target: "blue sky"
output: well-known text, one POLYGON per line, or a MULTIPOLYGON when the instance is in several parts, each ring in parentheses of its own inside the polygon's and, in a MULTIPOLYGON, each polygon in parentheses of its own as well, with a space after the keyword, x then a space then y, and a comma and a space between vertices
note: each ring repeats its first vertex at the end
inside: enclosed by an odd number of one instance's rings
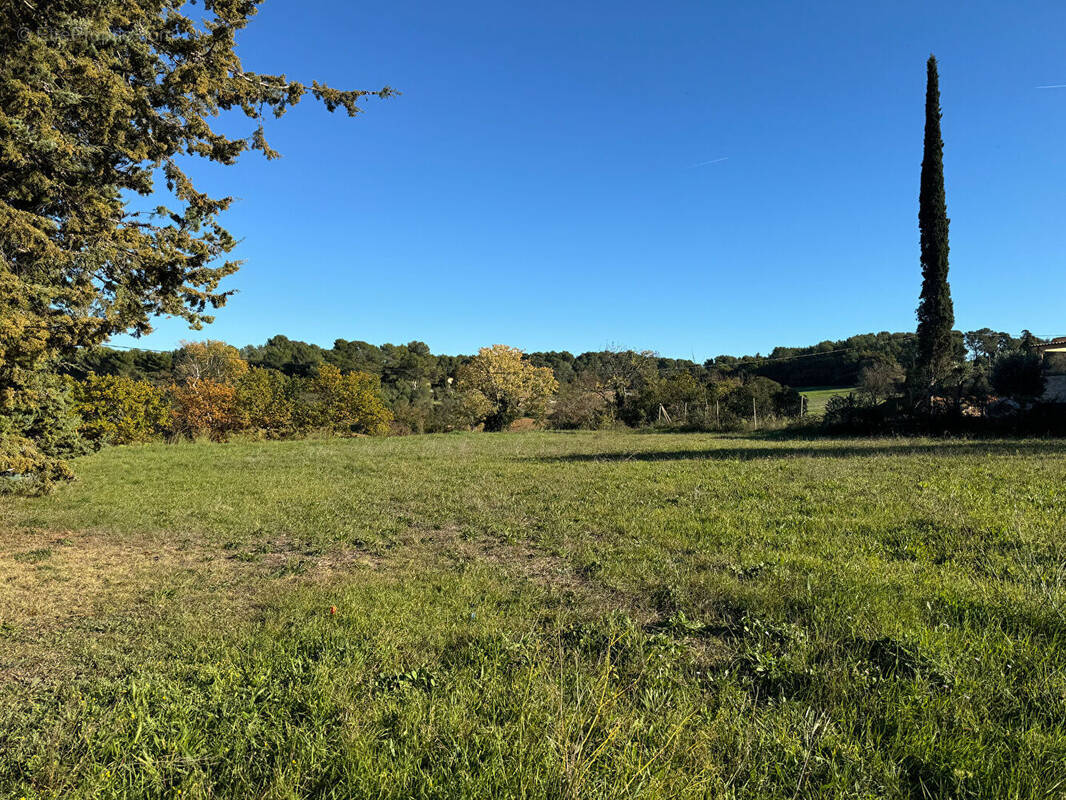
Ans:
POLYGON ((662 2, 342 2, 338 0, 268 0, 240 41, 246 67, 353 89, 391 85, 404 93, 388 101, 371 100, 357 119, 328 114, 309 99, 268 127, 268 138, 284 157, 271 163, 252 153, 234 168, 193 167, 204 189, 240 198, 223 221, 243 241, 235 254, 247 263, 226 285, 239 291, 202 334, 166 319, 150 337, 114 343, 167 349, 185 338, 220 338, 237 345, 261 342, 276 333, 329 346, 335 338, 428 343, 434 352, 467 353, 498 341, 531 350, 586 350, 618 345, 700 360, 720 353, 748 353, 880 330, 912 330, 919 285, 917 210, 926 57, 934 51, 940 63, 953 292, 957 327, 1066 334, 1066 88, 1037 89, 1066 82, 1066 3, 1048 2, 662 2))

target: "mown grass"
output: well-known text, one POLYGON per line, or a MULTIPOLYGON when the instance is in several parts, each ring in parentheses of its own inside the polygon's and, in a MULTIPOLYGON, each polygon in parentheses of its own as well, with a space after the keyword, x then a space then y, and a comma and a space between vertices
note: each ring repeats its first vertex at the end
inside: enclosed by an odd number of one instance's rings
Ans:
POLYGON ((78 461, 79 482, 42 499, 5 499, 0 520, 0 797, 486 797, 1058 797, 1066 794, 1066 443, 1050 441, 817 440, 611 433, 535 433, 115 448, 78 461))
POLYGON ((845 396, 851 392, 855 391, 857 387, 808 387, 799 389, 799 393, 807 398, 807 413, 813 416, 820 417, 824 415, 827 402, 834 396, 845 396))

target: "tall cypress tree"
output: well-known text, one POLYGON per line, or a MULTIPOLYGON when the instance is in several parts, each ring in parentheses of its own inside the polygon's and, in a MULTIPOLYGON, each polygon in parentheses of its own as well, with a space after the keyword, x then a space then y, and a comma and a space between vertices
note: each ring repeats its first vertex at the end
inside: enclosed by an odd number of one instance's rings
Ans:
POLYGON ((931 55, 927 63, 926 113, 919 204, 920 253, 923 282, 917 313, 920 378, 927 388, 946 375, 952 364, 954 314, 948 279, 948 234, 949 220, 947 216, 943 168, 943 144, 940 127, 941 115, 936 58, 931 55))

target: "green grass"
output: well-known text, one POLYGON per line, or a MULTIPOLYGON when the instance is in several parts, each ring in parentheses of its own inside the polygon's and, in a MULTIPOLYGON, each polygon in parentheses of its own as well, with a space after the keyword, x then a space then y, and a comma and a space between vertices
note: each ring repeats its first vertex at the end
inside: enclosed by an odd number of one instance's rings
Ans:
POLYGON ((919 797, 1042 798, 1066 794, 1066 443, 1049 441, 817 440, 621 433, 533 433, 115 448, 78 460, 79 481, 38 500, 4 498, 0 513, 0 798, 82 798, 919 797))
POLYGON ((849 393, 855 391, 857 387, 807 387, 796 389, 799 393, 807 398, 808 402, 807 410, 809 415, 820 417, 824 415, 826 404, 831 397, 838 396, 845 396, 849 393))

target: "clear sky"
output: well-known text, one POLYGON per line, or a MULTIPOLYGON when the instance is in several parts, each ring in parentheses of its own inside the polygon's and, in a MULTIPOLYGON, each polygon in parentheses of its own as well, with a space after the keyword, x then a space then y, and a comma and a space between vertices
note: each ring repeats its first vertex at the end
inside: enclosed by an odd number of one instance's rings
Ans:
POLYGON ((271 163, 252 153, 234 168, 194 168, 205 189, 240 198, 223 222, 241 239, 242 270, 226 284, 240 291, 202 334, 164 319, 153 336, 115 343, 170 349, 181 339, 209 336, 238 345, 261 342, 276 333, 329 346, 337 338, 400 343, 423 339, 435 352, 468 353, 491 343, 577 352, 613 345, 696 358, 761 351, 878 330, 912 330, 919 286, 917 211, 926 58, 933 51, 939 63, 956 327, 1066 334, 1066 88, 1037 88, 1066 84, 1066 2, 905 0, 901 2, 481 2, 268 0, 240 41, 246 67, 349 88, 395 87, 404 94, 388 101, 371 100, 356 120, 323 111, 310 98, 266 130, 283 159, 271 163))

